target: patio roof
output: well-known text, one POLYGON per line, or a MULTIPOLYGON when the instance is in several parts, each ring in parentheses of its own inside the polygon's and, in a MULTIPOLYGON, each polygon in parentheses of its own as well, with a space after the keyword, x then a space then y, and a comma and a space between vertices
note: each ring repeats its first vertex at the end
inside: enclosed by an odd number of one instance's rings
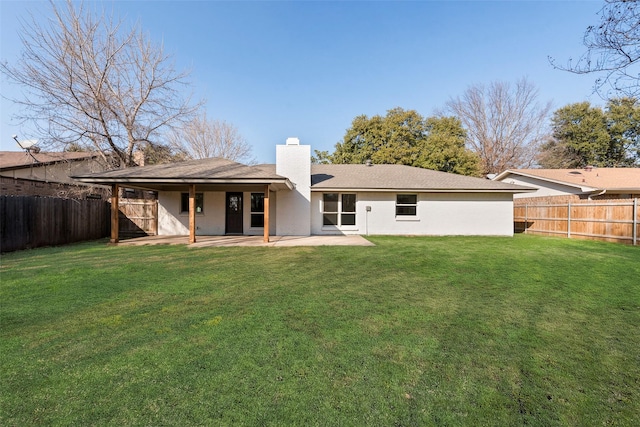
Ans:
POLYGON ((250 166, 220 158, 210 158, 208 159, 192 160, 183 162, 121 169, 87 175, 75 176, 73 178, 86 183, 109 185, 113 184, 155 190, 178 190, 182 188, 186 189, 189 185, 198 184, 198 190, 210 190, 220 187, 232 185, 243 187, 249 187, 259 185, 269 185, 272 191, 291 190, 295 187, 288 178, 276 174, 268 168, 256 166, 250 166))

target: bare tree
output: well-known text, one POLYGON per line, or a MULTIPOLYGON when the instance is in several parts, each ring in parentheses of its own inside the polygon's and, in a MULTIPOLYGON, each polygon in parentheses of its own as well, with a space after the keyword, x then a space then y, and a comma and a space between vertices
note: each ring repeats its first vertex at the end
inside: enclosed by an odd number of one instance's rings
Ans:
POLYGON ((558 65, 553 58, 548 58, 555 68, 579 74, 601 73, 602 77, 596 79, 594 90, 606 99, 610 98, 612 91, 619 95, 637 98, 640 94, 640 2, 625 0, 606 0, 606 3, 599 12, 601 24, 588 26, 582 39, 587 51, 574 62, 570 60, 566 66, 558 65))
POLYGON ((40 25, 32 15, 30 21, 23 21, 21 39, 23 46, 22 57, 13 64, 1 63, 0 70, 10 81, 24 87, 22 98, 12 100, 24 108, 15 117, 20 120, 33 122, 51 148, 59 149, 70 144, 101 153, 104 160, 117 167, 134 166, 133 154, 136 149, 157 139, 162 131, 179 124, 195 113, 200 105, 191 103, 189 97, 183 97, 186 73, 177 73, 162 47, 152 44, 136 25, 125 31, 123 21, 88 11, 82 3, 76 6, 69 0, 64 7, 51 0, 53 18, 45 25, 40 25))
POLYGON ((207 119, 206 114, 201 114, 186 124, 183 128, 174 130, 170 137, 171 144, 176 150, 184 153, 189 157, 196 159, 219 157, 239 162, 254 163, 252 156, 252 148, 234 125, 223 121, 207 119))
POLYGON ((538 90, 525 79, 521 79, 514 86, 503 82, 493 82, 487 87, 480 85, 471 86, 459 97, 451 99, 446 105, 449 112, 461 120, 468 133, 467 141, 468 147, 480 156, 482 170, 484 174, 501 172, 508 168, 530 167, 534 164, 540 143, 545 139, 545 127, 552 103, 541 105, 537 102, 538 90))

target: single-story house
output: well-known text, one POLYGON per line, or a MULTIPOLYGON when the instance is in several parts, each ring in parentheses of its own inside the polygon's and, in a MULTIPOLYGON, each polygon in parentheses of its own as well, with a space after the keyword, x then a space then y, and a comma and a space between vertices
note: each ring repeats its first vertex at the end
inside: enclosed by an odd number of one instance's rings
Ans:
POLYGON ((603 199, 608 198, 620 199, 640 197, 640 168, 608 168, 586 167, 582 169, 509 169, 497 175, 493 180, 500 182, 536 188, 536 192, 515 194, 514 198, 521 198, 567 196, 574 196, 580 199, 603 199))
MULTIPOLYGON (((513 235, 513 194, 532 190, 522 186, 401 165, 312 165, 310 145, 300 145, 298 138, 288 138, 285 145, 276 145, 276 165, 250 166, 217 158, 124 169, 74 177, 84 183, 112 185, 112 194, 117 195, 120 186, 158 191, 158 235, 188 235, 192 244, 198 235, 263 235, 266 242, 272 232, 278 236, 299 236, 341 234, 454 235, 513 235)), ((118 242, 118 199, 112 197, 112 242, 118 242)))
POLYGON ((71 175, 94 173, 106 170, 96 153, 82 152, 0 151, 0 192, 5 195, 67 197, 76 198, 109 198, 109 187, 88 185, 71 179, 71 175))
POLYGON ((93 173, 104 171, 104 166, 99 162, 97 153, 83 152, 42 152, 12 151, 0 151, 0 176, 16 179, 27 179, 40 181, 73 184, 79 184, 70 177, 74 175, 93 173))

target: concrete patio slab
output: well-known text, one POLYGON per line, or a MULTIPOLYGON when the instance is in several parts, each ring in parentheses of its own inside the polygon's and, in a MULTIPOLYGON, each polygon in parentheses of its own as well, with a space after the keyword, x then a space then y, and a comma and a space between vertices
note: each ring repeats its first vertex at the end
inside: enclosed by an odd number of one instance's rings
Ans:
POLYGON ((206 247, 254 246, 282 247, 305 246, 374 246, 374 244, 363 237, 359 235, 341 235, 337 236, 271 236, 269 242, 265 243, 262 236, 197 236, 195 244, 188 245, 189 236, 147 236, 125 240, 121 240, 117 245, 126 246, 159 245, 166 244, 170 245, 179 244, 187 245, 191 248, 206 247))

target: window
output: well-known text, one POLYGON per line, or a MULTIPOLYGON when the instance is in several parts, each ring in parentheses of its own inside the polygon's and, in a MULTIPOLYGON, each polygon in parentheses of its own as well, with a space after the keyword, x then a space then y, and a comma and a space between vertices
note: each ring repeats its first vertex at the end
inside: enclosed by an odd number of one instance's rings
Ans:
POLYGON ((251 227, 264 227, 264 193, 251 193, 251 227))
MULTIPOLYGON (((203 199, 203 193, 195 193, 195 213, 203 213, 204 200, 203 199)), ((181 206, 180 213, 189 213, 189 193, 181 193, 181 206)))
POLYGON ((413 194, 398 194, 396 201, 396 216, 416 216, 417 212, 417 195, 413 194))
POLYGON ((356 226, 356 194, 323 193, 323 225, 336 226, 356 226))
POLYGON ((356 225, 356 214, 355 216, 356 208, 356 194, 342 194, 341 217, 340 225, 356 225))

